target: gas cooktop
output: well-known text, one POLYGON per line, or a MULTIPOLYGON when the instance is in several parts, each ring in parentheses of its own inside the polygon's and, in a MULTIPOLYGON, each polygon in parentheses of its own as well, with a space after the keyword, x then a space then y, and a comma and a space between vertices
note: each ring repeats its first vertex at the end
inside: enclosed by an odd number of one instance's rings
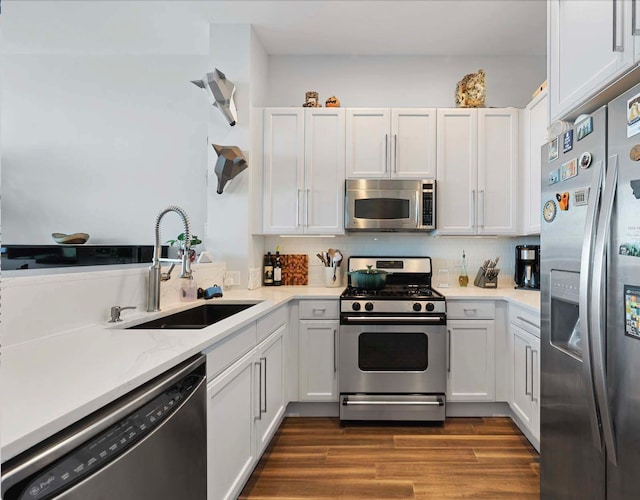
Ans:
POLYGON ((444 296, 427 286, 423 285, 388 285, 382 289, 376 290, 365 289, 348 286, 341 295, 342 298, 362 298, 391 299, 401 299, 428 298, 432 300, 444 300, 444 296))

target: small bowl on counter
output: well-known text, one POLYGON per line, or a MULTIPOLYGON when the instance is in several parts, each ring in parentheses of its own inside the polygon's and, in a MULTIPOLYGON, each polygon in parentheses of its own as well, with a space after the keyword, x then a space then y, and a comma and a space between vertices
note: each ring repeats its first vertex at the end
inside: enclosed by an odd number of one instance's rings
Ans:
POLYGON ((71 234, 57 233, 52 233, 52 237, 56 243, 61 244, 83 244, 87 242, 90 236, 89 234, 85 233, 75 233, 71 234))

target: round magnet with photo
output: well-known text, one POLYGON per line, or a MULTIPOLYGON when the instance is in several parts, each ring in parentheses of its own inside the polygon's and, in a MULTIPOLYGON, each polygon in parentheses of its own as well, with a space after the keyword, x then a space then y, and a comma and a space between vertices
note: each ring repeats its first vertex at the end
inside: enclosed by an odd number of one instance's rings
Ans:
POLYGON ((578 161, 579 165, 582 169, 584 169, 588 168, 591 164, 592 160, 592 156, 590 152, 583 152, 580 156, 578 161))

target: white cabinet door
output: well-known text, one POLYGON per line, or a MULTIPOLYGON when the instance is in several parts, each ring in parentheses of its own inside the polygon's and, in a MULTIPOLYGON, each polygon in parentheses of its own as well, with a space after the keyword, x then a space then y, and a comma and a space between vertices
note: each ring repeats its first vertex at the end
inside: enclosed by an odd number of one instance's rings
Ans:
POLYGON ((338 401, 337 369, 338 351, 338 336, 339 320, 300 320, 299 325, 299 401, 338 401))
POLYGON ((511 323, 511 356, 510 365, 512 376, 512 388, 509 401, 512 410, 520 420, 531 432, 535 438, 539 440, 539 407, 540 385, 540 360, 539 356, 540 350, 540 340, 511 323))
POLYGON ((346 172, 348 178, 383 178, 389 176, 390 168, 390 108, 353 108, 346 111, 346 172))
POLYGON ((284 415, 285 409, 284 386, 285 375, 284 368, 284 336, 287 328, 284 324, 258 347, 258 358, 254 369, 259 370, 258 401, 258 409, 259 417, 256 421, 257 456, 261 454, 276 431, 284 415))
POLYGON ((250 475, 257 460, 254 433, 254 412, 257 416, 257 409, 254 404, 254 365, 255 357, 252 351, 210 382, 207 389, 207 439, 208 447, 207 470, 208 500, 232 499, 237 497, 246 480, 250 475))
POLYGON ((477 201, 477 234, 500 235, 516 235, 518 228, 518 162, 519 140, 518 127, 519 115, 516 108, 478 109, 478 170, 477 201))
POLYGON ((548 113, 548 103, 547 90, 545 89, 529 103, 523 111, 523 130, 522 139, 523 151, 521 156, 522 160, 521 180, 520 184, 523 197, 521 206, 521 216, 522 225, 520 233, 525 235, 534 234, 540 234, 541 202, 541 148, 547 141, 548 113))
POLYGON ((415 178, 422 179, 435 178, 436 174, 436 110, 432 108, 393 108, 391 112, 392 161, 391 178, 415 178))
POLYGON ((345 164, 345 110, 336 108, 306 108, 305 113, 305 145, 304 232, 308 234, 344 234, 344 196, 345 164))
POLYGON ((631 33, 630 6, 632 2, 619 0, 549 0, 549 42, 548 51, 550 114, 551 122, 560 119, 599 90, 603 88, 633 63, 633 41, 631 33))
POLYGON ((265 234, 294 234, 303 232, 302 211, 304 180, 304 110, 295 108, 266 108, 264 112, 263 178, 263 230, 265 234))
POLYGON ((476 401, 495 401, 495 320, 449 320, 447 324, 449 339, 449 352, 447 395, 447 401, 471 402, 476 401))
POLYGON ((437 228, 440 234, 454 234, 459 235, 476 234, 477 174, 477 152, 478 122, 476 109, 437 109, 437 228))

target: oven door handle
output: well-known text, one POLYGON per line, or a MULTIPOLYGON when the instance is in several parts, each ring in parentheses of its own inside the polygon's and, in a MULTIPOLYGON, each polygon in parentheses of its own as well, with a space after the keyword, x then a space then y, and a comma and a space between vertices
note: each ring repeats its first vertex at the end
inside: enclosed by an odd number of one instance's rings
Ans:
POLYGON ((385 323, 391 322, 413 324, 419 323, 430 324, 446 324, 445 318, 439 316, 427 317, 416 317, 394 316, 343 316, 342 321, 349 322, 360 321, 374 323, 372 322, 385 323))
POLYGON ((374 400, 370 401, 362 400, 358 400, 352 401, 345 397, 342 403, 344 406, 353 405, 394 405, 417 406, 444 406, 444 402, 439 398, 435 401, 394 401, 374 400))

